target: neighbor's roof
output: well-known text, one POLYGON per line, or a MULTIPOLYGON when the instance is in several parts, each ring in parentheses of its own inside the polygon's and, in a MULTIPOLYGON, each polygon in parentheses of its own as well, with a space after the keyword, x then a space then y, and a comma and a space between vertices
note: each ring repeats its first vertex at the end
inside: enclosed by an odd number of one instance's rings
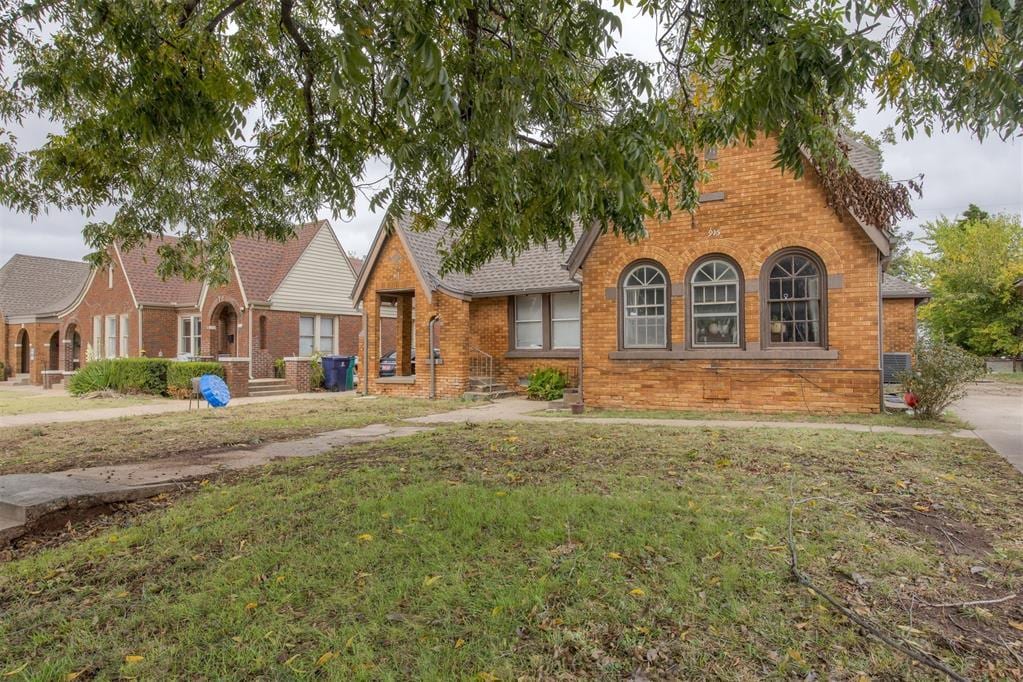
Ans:
POLYGON ((196 306, 202 285, 199 281, 187 280, 180 276, 174 276, 164 279, 157 273, 157 266, 160 262, 159 247, 164 244, 173 245, 178 241, 176 237, 166 235, 153 239, 138 247, 130 250, 117 249, 136 304, 164 306, 196 306))
POLYGON ((450 231, 449 225, 442 221, 429 231, 413 230, 411 216, 388 220, 385 216, 363 268, 359 275, 353 295, 355 301, 361 300, 364 287, 387 234, 392 230, 405 246, 425 287, 431 291, 439 289, 462 298, 482 298, 501 295, 577 289, 579 285, 563 267, 575 243, 582 235, 581 225, 575 227, 573 240, 563 251, 556 242, 532 247, 517 256, 513 261, 497 257, 470 274, 456 273, 441 274, 441 253, 450 231))
POLYGON ((916 299, 921 300, 931 298, 931 294, 928 290, 885 273, 883 276, 881 288, 882 298, 891 299, 916 299))
POLYGON ((0 311, 6 318, 25 317, 43 317, 55 315, 73 302, 88 280, 90 266, 84 262, 15 254, 0 270, 0 311))
POLYGON ((882 174, 881 156, 879 152, 857 139, 847 132, 843 132, 838 136, 848 147, 847 157, 851 167, 863 177, 876 180, 881 178, 882 174))
POLYGON ((295 227, 295 237, 285 242, 249 237, 238 237, 231 242, 231 249, 245 294, 249 301, 267 302, 280 285, 322 227, 329 226, 328 220, 320 220, 295 227))

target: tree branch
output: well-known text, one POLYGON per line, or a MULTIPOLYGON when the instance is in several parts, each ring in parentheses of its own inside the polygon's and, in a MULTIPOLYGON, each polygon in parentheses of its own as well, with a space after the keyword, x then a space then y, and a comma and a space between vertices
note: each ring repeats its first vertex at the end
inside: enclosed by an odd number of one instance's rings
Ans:
POLYGON ((247 0, 231 0, 231 2, 217 13, 206 25, 205 29, 207 33, 213 33, 219 24, 243 4, 247 0))
POLYGON ((516 134, 517 139, 526 143, 546 149, 554 149, 554 145, 550 143, 522 134, 516 134))
POLYGON ((295 0, 281 0, 281 24, 298 49, 303 67, 304 75, 302 88, 308 128, 306 144, 309 152, 315 148, 316 140, 315 125, 316 117, 315 106, 313 96, 314 70, 311 61, 311 49, 308 43, 302 35, 292 15, 295 0))

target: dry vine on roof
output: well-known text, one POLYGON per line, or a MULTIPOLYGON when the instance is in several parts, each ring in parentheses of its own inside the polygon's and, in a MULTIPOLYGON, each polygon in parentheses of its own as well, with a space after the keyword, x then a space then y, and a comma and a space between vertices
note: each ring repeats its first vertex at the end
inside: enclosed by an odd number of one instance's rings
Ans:
MULTIPOLYGON (((870 178, 862 175, 847 164, 841 164, 836 159, 815 163, 829 205, 837 211, 844 208, 862 221, 890 233, 901 219, 915 217, 911 204, 911 196, 914 192, 918 197, 922 195, 921 177, 900 181, 890 181, 883 178, 870 178)), ((843 152, 848 155, 849 147, 840 143, 843 152)))

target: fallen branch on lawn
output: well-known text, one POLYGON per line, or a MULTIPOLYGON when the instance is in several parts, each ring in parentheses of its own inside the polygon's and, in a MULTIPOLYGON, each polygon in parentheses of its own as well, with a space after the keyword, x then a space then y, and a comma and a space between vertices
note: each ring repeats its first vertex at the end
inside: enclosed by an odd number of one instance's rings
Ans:
POLYGON ((1011 594, 1003 597, 993 599, 969 601, 950 603, 936 603, 920 602, 922 605, 933 608, 955 608, 994 604, 1005 602, 1016 598, 1020 595, 1015 594, 1011 594))
POLYGON ((967 682, 968 679, 946 665, 940 660, 923 651, 914 648, 907 642, 885 631, 859 615, 813 583, 809 577, 799 569, 797 552, 793 529, 793 519, 795 507, 813 501, 827 498, 811 497, 793 501, 790 506, 788 518, 788 534, 787 538, 790 558, 790 571, 796 582, 805 587, 826 601, 838 611, 865 631, 883 643, 923 665, 927 666, 944 674, 957 682, 967 682))

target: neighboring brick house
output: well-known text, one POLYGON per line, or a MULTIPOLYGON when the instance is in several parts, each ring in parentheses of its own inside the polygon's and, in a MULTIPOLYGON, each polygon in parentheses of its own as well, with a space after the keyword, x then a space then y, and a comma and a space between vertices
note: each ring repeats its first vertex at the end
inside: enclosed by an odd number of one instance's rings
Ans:
MULTIPOLYGON (((307 357, 315 352, 355 354, 362 315, 351 304, 350 294, 356 274, 328 222, 320 221, 298 227, 294 238, 286 242, 240 237, 231 243, 231 264, 225 284, 213 286, 176 277, 162 279, 156 272, 159 244, 175 241, 168 235, 131 251, 111 248, 111 266, 90 273, 89 281, 77 300, 59 315, 64 333, 80 330, 95 358, 139 356, 178 358, 212 358, 244 364, 249 379, 267 379, 274 375, 274 359, 290 357, 307 357)), ((84 353, 65 355, 63 365, 68 369, 85 361, 84 353)))
POLYGON ((914 355, 914 349, 917 339, 917 307, 931 299, 930 291, 885 273, 883 276, 881 288, 883 305, 882 313, 883 327, 883 373, 885 383, 894 383, 899 372, 910 368, 914 355))
POLYGON ((0 355, 4 368, 0 375, 0 381, 11 375, 19 382, 43 383, 43 371, 57 371, 61 369, 60 359, 62 346, 77 348, 82 343, 78 334, 61 335, 57 314, 72 302, 82 289, 89 276, 89 266, 83 262, 15 254, 0 270, 0 355))
MULTIPOLYGON (((424 357, 429 320, 438 314, 442 323, 436 344, 441 358, 435 373, 437 396, 454 396, 468 390, 480 373, 479 362, 492 358, 494 371, 482 373, 508 383, 542 364, 575 371, 586 405, 767 411, 799 410, 873 412, 881 406, 881 278, 890 243, 884 231, 830 207, 812 166, 798 179, 776 169, 774 140, 764 139, 708 153, 710 175, 695 214, 680 212, 667 222, 650 221, 646 238, 634 242, 591 229, 567 253, 537 247, 519 256, 514 264, 495 260, 471 275, 439 275, 438 245, 443 242, 444 226, 427 233, 412 230, 407 218, 382 225, 353 296, 364 308, 369 345, 359 350, 362 358, 373 358, 381 309, 390 303, 398 307, 398 377, 378 377, 375 362, 361 368, 369 393, 431 395, 427 372, 414 377, 408 358, 413 347, 424 357)), ((866 177, 880 177, 880 159, 868 148, 849 139, 851 166, 866 177)))

